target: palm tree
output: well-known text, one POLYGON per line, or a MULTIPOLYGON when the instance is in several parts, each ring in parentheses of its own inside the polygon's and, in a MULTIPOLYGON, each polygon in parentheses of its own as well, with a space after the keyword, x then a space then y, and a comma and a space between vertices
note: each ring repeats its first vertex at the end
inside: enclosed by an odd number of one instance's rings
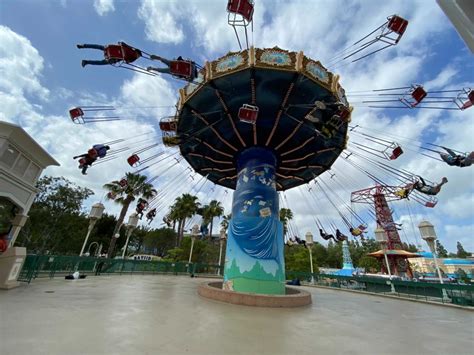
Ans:
POLYGON ((209 233, 208 237, 210 241, 212 239, 213 221, 215 217, 220 217, 224 214, 224 209, 219 201, 215 200, 212 200, 207 207, 207 209, 205 213, 207 219, 206 219, 210 224, 209 233))
POLYGON ((283 236, 285 237, 287 233, 288 229, 288 223, 292 218, 293 220, 293 214, 291 210, 292 209, 285 208, 281 208, 279 212, 279 218, 283 225, 283 236))
POLYGON ((187 193, 175 198, 175 203, 171 207, 171 212, 172 216, 178 220, 178 231, 177 246, 180 245, 183 238, 186 219, 192 217, 197 211, 200 205, 201 204, 197 201, 198 197, 187 193))
MULTIPOLYGON (((112 256, 114 251, 116 239, 115 236, 119 231, 122 225, 130 204, 138 197, 142 197, 143 199, 147 200, 156 194, 156 190, 153 189, 153 185, 146 182, 148 176, 130 173, 126 173, 127 184, 125 187, 120 184, 120 181, 113 181, 102 186, 107 190, 113 194, 115 202, 122 205, 121 211, 113 232, 107 255, 110 259, 112 256)), ((112 198, 107 195, 107 199, 112 198)))

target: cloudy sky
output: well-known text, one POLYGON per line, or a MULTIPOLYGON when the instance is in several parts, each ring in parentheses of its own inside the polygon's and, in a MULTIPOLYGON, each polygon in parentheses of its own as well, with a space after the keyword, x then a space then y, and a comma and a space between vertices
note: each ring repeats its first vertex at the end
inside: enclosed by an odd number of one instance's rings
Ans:
MULTIPOLYGON (((64 176, 78 184, 92 188, 96 194, 88 202, 86 207, 104 197, 103 184, 132 170, 124 160, 132 150, 160 141, 159 119, 172 113, 178 90, 184 84, 166 76, 152 77, 109 66, 80 68, 81 59, 101 59, 101 51, 76 49, 76 43, 108 44, 124 41, 148 52, 171 58, 181 55, 202 63, 239 49, 232 28, 227 25, 226 0, 179 1, 49 0, 44 1, 6 0, 0 4, 0 119, 18 124, 47 149, 62 166, 47 169, 46 174, 64 176), (72 156, 83 152, 93 144, 115 140, 127 139, 113 148, 127 147, 131 149, 111 161, 92 168, 87 176, 82 176, 72 156), (66 113, 72 106, 111 105, 121 108, 117 114, 130 120, 82 126, 73 125, 66 113)), ((435 1, 328 1, 256 1, 254 18, 253 44, 257 47, 279 47, 296 51, 303 50, 307 56, 327 63, 340 51, 384 22, 387 15, 398 14, 411 22, 399 45, 357 63, 334 65, 334 71, 341 75, 341 83, 349 92, 423 84, 428 91, 474 87, 473 57, 435 1)), ((474 131, 473 111, 409 110, 379 110, 364 107, 357 96, 349 99, 355 108, 352 120, 361 127, 350 138, 351 142, 361 141, 360 133, 395 139, 405 148, 405 154, 392 164, 438 183, 444 175, 449 181, 438 196, 439 204, 431 210, 413 202, 400 201, 392 204, 397 221, 403 223, 402 241, 420 244, 416 225, 424 218, 435 224, 439 239, 452 252, 459 239, 467 249, 474 250, 474 167, 460 169, 423 156, 417 148, 420 142, 440 144, 462 151, 471 151, 474 131)), ((349 217, 350 192, 374 185, 369 179, 341 158, 330 172, 323 175, 319 184, 314 183, 288 191, 281 195, 281 207, 290 207, 295 215, 291 232, 303 235, 307 230, 317 234, 315 215, 328 229, 332 223, 345 230, 337 210, 349 217), (326 194, 320 189, 326 185, 326 194)), ((151 177, 159 176, 154 185, 160 192, 160 217, 178 194, 185 192, 197 194, 203 204, 212 199, 220 199, 230 213, 231 192, 213 184, 192 173, 177 151, 159 146, 147 154, 163 152, 162 161, 145 172, 151 177)), ((366 161, 353 156, 348 158, 390 184, 398 183, 366 161)), ((373 230, 375 221, 367 211, 368 205, 351 206, 373 230)), ((108 211, 115 214, 119 208, 111 202, 105 202, 108 211)), ((159 227, 159 219, 151 225, 159 227)))

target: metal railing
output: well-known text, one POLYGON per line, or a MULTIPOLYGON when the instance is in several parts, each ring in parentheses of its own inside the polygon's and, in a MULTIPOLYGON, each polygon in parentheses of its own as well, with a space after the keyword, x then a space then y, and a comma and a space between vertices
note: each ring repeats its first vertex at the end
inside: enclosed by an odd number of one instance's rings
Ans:
POLYGON ((456 284, 443 284, 427 282, 396 280, 391 280, 384 278, 362 276, 345 276, 318 274, 314 274, 302 272, 298 272, 286 271, 286 278, 290 280, 298 278, 304 284, 329 287, 343 289, 389 295, 403 298, 407 298, 453 304, 474 307, 474 285, 456 284), (443 297, 443 289, 446 290, 447 298, 443 297), (395 292, 392 292, 391 284, 393 284, 395 292))
POLYGON ((193 275, 197 274, 205 276, 217 275, 219 266, 210 264, 162 261, 146 261, 126 259, 112 259, 88 257, 68 256, 56 256, 28 255, 19 276, 18 281, 30 283, 32 279, 48 277, 52 278, 56 276, 65 276, 77 271, 82 274, 92 275, 115 274, 172 274, 176 275, 180 274, 193 275))
MULTIPOLYGON (((217 276, 220 267, 219 275, 223 275, 223 265, 164 261, 146 261, 123 259, 110 259, 89 257, 28 255, 19 276, 18 280, 29 283, 32 279, 39 278, 62 276, 68 275, 76 271, 89 276, 97 275, 130 274, 163 274, 201 276, 207 277, 212 276, 217 276)), ((395 280, 389 280, 384 278, 361 276, 344 276, 286 271, 286 280, 292 280, 298 278, 304 284, 367 292, 379 294, 386 294, 399 297, 438 302, 474 307, 474 285, 448 284, 395 280), (443 288, 446 292, 447 298, 443 296, 443 288), (396 292, 392 292, 392 283, 396 292)))

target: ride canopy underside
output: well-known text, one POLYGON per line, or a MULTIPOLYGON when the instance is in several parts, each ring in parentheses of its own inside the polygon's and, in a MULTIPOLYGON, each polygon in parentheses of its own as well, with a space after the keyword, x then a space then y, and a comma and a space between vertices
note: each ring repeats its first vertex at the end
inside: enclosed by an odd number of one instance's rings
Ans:
POLYGON ((277 159, 276 182, 277 190, 284 190, 307 183, 330 168, 346 145, 348 125, 350 118, 350 109, 343 90, 338 83, 338 77, 326 70, 321 64, 306 57, 302 53, 288 52, 278 48, 266 49, 256 49, 252 47, 247 51, 231 53, 213 62, 207 63, 197 80, 180 91, 180 101, 178 105, 176 138, 182 154, 195 171, 217 184, 235 189, 237 178, 236 158, 240 152, 252 146, 263 147, 272 150, 277 159), (244 115, 249 106, 253 121, 244 115))

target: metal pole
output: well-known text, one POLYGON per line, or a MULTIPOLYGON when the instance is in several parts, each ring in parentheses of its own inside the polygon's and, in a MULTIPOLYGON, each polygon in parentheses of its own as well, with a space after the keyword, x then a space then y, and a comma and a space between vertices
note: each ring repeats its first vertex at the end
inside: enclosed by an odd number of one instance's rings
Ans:
POLYGON ((84 241, 83 245, 80 252, 79 256, 82 256, 86 245, 89 237, 91 233, 96 222, 96 219, 90 219, 90 221, 87 234, 84 241))
POLYGON ((312 250, 310 246, 308 246, 308 248, 310 256, 310 260, 311 276, 311 282, 314 286, 314 277, 313 273, 314 273, 313 265, 312 254, 312 250))
POLYGON ((394 286, 392 282, 392 277, 389 263, 388 258, 387 256, 385 246, 383 250, 385 260, 386 262, 388 272, 389 276, 391 289, 391 293, 396 293, 394 286))
POLYGON ((218 264, 219 266, 217 271, 217 275, 220 275, 221 263, 222 254, 223 244, 223 240, 220 240, 220 244, 219 259, 218 264))
POLYGON ((124 259, 126 252, 126 251, 128 247, 129 239, 132 233, 134 228, 133 227, 129 227, 128 231, 127 232, 127 237, 126 242, 123 249, 122 255, 122 259, 124 259))
MULTIPOLYGON (((435 267, 437 271, 440 282, 440 284, 444 284, 442 276, 437 260, 437 258, 435 250, 434 240, 429 240, 431 241, 427 241, 427 242, 432 253, 435 265, 435 267)), ((448 299, 448 296, 446 291, 443 287, 442 290, 443 299, 448 299)))
POLYGON ((191 238, 192 242, 191 243, 191 247, 189 257, 188 263, 191 263, 192 255, 193 252, 194 240, 196 238, 192 237, 191 238))

